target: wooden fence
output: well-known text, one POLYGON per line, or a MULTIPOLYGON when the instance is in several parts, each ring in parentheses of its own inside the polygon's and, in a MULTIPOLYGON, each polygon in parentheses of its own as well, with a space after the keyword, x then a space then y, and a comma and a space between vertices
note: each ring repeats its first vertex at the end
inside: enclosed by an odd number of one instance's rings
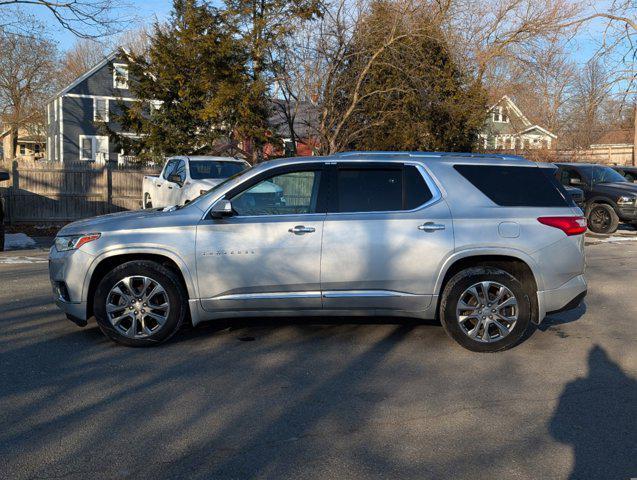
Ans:
POLYGON ((574 150, 558 150, 556 153, 558 161, 573 162, 579 162, 603 164, 614 165, 633 165, 633 145, 625 144, 613 144, 609 145, 592 145, 590 149, 574 150))
POLYGON ((69 163, 13 161, 8 163, 0 163, 0 168, 10 171, 11 179, 7 182, 0 183, 0 195, 5 199, 5 218, 8 223, 26 223, 59 224, 93 216, 127 210, 139 209, 141 204, 143 175, 157 175, 160 168, 137 168, 133 166, 119 167, 115 165, 98 165, 85 162, 69 163))

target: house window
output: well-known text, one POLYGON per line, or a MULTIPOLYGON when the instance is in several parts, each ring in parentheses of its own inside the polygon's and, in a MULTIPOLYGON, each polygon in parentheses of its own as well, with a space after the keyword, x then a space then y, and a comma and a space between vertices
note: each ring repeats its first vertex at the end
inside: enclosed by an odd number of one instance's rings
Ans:
POLYGON ((150 100, 150 110, 151 114, 153 114, 160 110, 161 107, 163 103, 163 101, 159 100, 150 100))
POLYGON ((80 160, 93 160, 93 140, 89 137, 85 137, 80 139, 80 149, 81 147, 80 156, 80 160))
POLYGON ((509 123, 509 118, 504 109, 504 107, 500 106, 495 106, 492 112, 492 117, 494 122, 499 123, 509 123))
POLYGON ((19 147, 19 154, 23 156, 27 154, 26 144, 20 144, 19 147))
POLYGON ((116 63, 113 66, 113 87, 119 89, 128 89, 128 65, 124 64, 116 63))
POLYGON ((100 98, 93 98, 93 120, 99 122, 109 122, 109 103, 108 99, 100 98))
POLYGON ((91 161, 95 161, 101 163, 106 163, 109 159, 109 147, 108 136, 96 136, 80 135, 79 138, 80 160, 91 161))

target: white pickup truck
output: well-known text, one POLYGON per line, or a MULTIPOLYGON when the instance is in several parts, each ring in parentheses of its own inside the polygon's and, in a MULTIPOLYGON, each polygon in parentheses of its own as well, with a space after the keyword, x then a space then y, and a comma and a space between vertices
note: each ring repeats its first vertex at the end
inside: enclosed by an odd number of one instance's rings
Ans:
POLYGON ((142 208, 154 208, 186 204, 229 177, 250 167, 249 163, 243 160, 227 157, 201 156, 179 156, 168 158, 160 176, 143 176, 143 191, 142 208))

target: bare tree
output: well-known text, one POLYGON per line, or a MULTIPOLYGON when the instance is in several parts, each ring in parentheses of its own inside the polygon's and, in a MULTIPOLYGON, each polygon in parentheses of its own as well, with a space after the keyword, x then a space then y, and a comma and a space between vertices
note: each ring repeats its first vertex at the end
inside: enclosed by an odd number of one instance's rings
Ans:
MULTIPOLYGON (((633 0, 613 0, 609 3, 602 3, 602 10, 598 9, 598 5, 594 2, 592 10, 585 13, 570 21, 561 23, 560 27, 581 29, 589 25, 593 20, 601 20, 605 22, 604 29, 599 41, 599 47, 593 58, 604 63, 608 75, 606 79, 607 87, 614 96, 621 98, 623 108, 628 106, 634 110, 632 116, 634 123, 634 136, 633 143, 637 146, 637 6, 633 0)), ((633 155, 633 164, 637 163, 637 150, 633 155)))
POLYGON ((567 25, 583 11, 581 2, 570 0, 488 0, 477 2, 473 0, 439 0, 431 2, 438 6, 440 19, 447 27, 448 34, 455 38, 454 44, 458 46, 461 56, 475 68, 476 76, 480 81, 493 74, 493 70, 497 69, 499 60, 517 58, 520 48, 544 40, 565 34, 576 27, 567 25))
POLYGON ((11 21, 12 16, 20 12, 20 8, 28 7, 39 8, 50 13, 62 27, 83 38, 97 38, 118 33, 129 20, 122 14, 123 8, 127 6, 122 0, 0 0, 0 12, 5 20, 0 25, 5 30, 11 30, 26 33, 20 22, 11 21))
POLYGON ((58 83, 57 87, 62 88, 72 82, 78 77, 86 72, 103 60, 107 53, 107 50, 104 44, 92 39, 78 39, 72 47, 64 53, 59 65, 59 72, 57 78, 58 83))
POLYGON ((0 119, 3 125, 9 129, 12 137, 13 151, 8 153, 11 157, 15 156, 19 130, 33 125, 43 125, 45 121, 43 106, 47 97, 52 93, 52 86, 55 75, 55 60, 57 52, 53 43, 42 37, 30 37, 0 32, 0 51, 4 53, 0 57, 0 119))
POLYGON ((603 110, 604 105, 611 97, 610 87, 608 81, 608 75, 602 63, 597 59, 592 59, 580 71, 576 79, 573 95, 570 101, 570 124, 569 133, 571 146, 577 148, 586 148, 595 143, 602 130, 603 110))
POLYGON ((566 124, 566 115, 567 105, 574 92, 575 85, 577 78, 577 66, 570 60, 566 50, 566 45, 561 36, 556 35, 545 41, 534 42, 522 47, 519 51, 511 69, 510 85, 515 85, 515 97, 518 104, 526 114, 536 122, 560 136, 566 124))

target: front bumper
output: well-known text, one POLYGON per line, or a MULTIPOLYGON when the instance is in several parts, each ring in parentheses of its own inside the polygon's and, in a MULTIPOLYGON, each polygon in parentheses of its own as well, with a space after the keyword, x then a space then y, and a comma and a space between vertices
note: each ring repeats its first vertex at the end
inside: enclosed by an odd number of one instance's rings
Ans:
POLYGON ((637 207, 633 205, 628 206, 618 206, 617 211, 619 217, 621 221, 628 222, 632 222, 637 221, 637 207))
POLYGON ((556 289, 540 291, 537 292, 538 300, 538 323, 542 321, 548 313, 552 313, 576 308, 581 302, 587 293, 587 284, 584 275, 578 275, 556 289))
POLYGON ((49 275, 56 305, 68 316, 72 316, 76 320, 83 321, 87 320, 87 304, 88 286, 86 285, 87 273, 94 258, 93 256, 81 250, 76 250, 64 252, 58 252, 53 246, 49 253, 49 275))

